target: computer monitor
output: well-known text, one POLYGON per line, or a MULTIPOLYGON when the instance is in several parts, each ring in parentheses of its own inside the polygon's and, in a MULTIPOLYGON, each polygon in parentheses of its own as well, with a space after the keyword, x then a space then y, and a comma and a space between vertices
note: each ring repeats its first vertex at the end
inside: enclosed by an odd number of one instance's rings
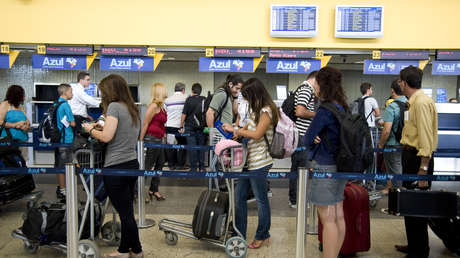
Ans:
POLYGON ((342 38, 379 38, 383 36, 384 20, 384 6, 373 6, 351 5, 337 5, 335 12, 335 37, 342 38))
POLYGON ((270 35, 273 37, 291 37, 300 38, 313 37, 317 36, 318 30, 318 7, 314 5, 271 5, 270 35))

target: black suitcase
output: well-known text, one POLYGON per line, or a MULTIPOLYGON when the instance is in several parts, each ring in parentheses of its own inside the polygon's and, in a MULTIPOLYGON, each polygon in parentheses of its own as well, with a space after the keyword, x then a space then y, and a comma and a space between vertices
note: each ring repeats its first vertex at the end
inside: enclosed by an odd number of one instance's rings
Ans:
POLYGON ((204 190, 201 194, 194 212, 192 227, 194 235, 198 238, 205 238, 218 240, 225 232, 225 228, 227 220, 228 215, 229 203, 229 198, 228 193, 220 192, 212 190, 204 190))
POLYGON ((388 205, 388 210, 390 214, 401 216, 427 217, 430 218, 451 218, 459 215, 458 206, 459 200, 460 198, 456 192, 435 191, 408 190, 397 188, 393 188, 389 190, 388 205))
POLYGON ((428 224, 432 230, 443 242, 447 249, 456 254, 460 255, 460 218, 431 218, 428 220, 428 224))

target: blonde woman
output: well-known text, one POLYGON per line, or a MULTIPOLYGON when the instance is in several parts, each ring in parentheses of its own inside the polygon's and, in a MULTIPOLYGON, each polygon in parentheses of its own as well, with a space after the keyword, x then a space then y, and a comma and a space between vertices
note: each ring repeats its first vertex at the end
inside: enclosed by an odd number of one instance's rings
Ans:
MULTIPOLYGON (((164 107, 164 101, 167 96, 166 87, 161 83, 155 83, 151 89, 151 100, 146 112, 140 136, 140 140, 152 143, 162 143, 165 136, 166 129, 165 128, 165 124, 167 120, 167 114, 164 107)), ((157 171, 162 170, 165 162, 165 155, 163 149, 152 148, 148 148, 146 152, 145 165, 145 169, 150 170, 153 168, 157 171)), ((152 177, 149 193, 150 201, 154 198, 158 201, 166 200, 159 191, 159 184, 160 180, 159 177, 152 177)))

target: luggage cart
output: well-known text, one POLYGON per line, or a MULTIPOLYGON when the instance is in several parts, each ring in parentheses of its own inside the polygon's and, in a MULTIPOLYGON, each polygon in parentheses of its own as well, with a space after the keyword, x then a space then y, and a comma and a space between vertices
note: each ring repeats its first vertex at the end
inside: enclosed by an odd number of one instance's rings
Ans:
MULTIPOLYGON (((228 212, 225 229, 223 234, 219 240, 209 239, 204 238, 198 239, 193 233, 192 229, 193 227, 191 223, 187 223, 176 221, 169 219, 162 219, 159 223, 159 230, 164 231, 165 235, 165 240, 168 245, 176 245, 178 240, 178 234, 190 238, 207 242, 217 246, 225 248, 226 254, 230 257, 244 257, 247 252, 247 244, 242 235, 236 227, 234 222, 235 216, 235 197, 234 190, 235 192, 234 179, 224 179, 228 188, 229 202, 228 212), (229 237, 231 232, 235 233, 239 236, 229 237)), ((247 147, 240 145, 225 148, 221 151, 220 155, 216 156, 219 162, 223 172, 241 172, 246 161, 247 157, 247 147), (242 148, 243 162, 238 166, 234 166, 234 159, 237 148, 242 148), (229 156, 222 155, 227 151, 229 156)))
MULTIPOLYGON (((368 190, 369 196, 369 204, 371 208, 373 208, 377 206, 377 202, 382 198, 382 194, 378 191, 376 187, 377 185, 377 181, 375 180, 363 180, 363 186, 368 190)), ((373 127, 375 128, 370 128, 371 132, 371 136, 373 148, 377 148, 378 144, 380 141, 382 130, 377 127, 373 127)), ((365 172, 368 173, 378 173, 378 164, 377 153, 374 152, 373 157, 373 162, 369 169, 365 172)))

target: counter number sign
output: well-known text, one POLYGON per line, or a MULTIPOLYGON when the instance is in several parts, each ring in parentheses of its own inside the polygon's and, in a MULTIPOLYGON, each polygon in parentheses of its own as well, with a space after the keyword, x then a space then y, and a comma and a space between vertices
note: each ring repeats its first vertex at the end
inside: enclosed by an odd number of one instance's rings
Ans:
POLYGON ((315 55, 316 58, 319 58, 324 57, 324 50, 316 50, 315 55))
POLYGON ((149 57, 155 56, 156 52, 156 49, 152 47, 148 47, 150 48, 147 48, 147 56, 151 56, 149 57))
POLYGON ((206 48, 206 57, 214 57, 214 48, 206 48))
POLYGON ((44 54, 42 55, 46 54, 46 46, 44 45, 37 45, 37 53, 40 54, 44 54))
POLYGON ((9 45, 5 44, 6 45, 1 45, 0 48, 0 53, 5 54, 9 54, 10 50, 10 49, 9 45))

